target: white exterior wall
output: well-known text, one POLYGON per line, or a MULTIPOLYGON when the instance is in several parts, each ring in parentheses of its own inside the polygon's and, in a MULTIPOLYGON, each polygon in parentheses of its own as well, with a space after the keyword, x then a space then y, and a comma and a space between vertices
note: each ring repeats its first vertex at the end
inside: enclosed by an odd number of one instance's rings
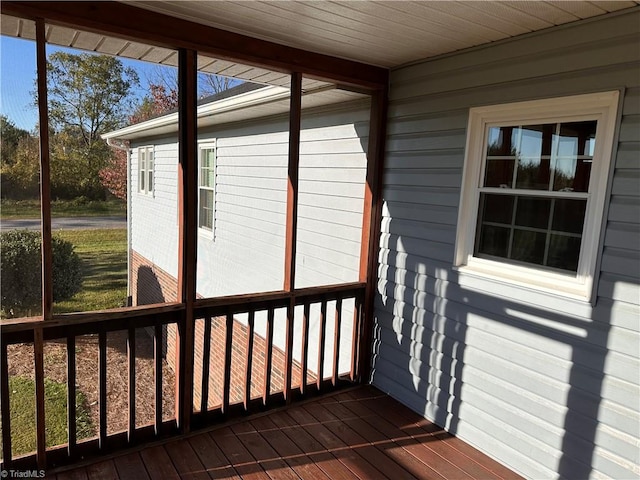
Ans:
POLYGON ((417 64, 392 72, 390 97, 379 276, 375 321, 374 384, 481 450, 528 478, 637 478, 640 474, 640 324, 640 53, 640 10, 631 13, 615 15, 417 64), (600 261, 594 304, 458 272, 453 266, 469 107, 622 89, 622 109, 603 224, 604 234, 598 250, 600 261))
MULTIPOLYGON (((131 248, 171 275, 177 278, 178 260, 177 254, 178 242, 178 228, 177 166, 178 144, 172 139, 157 139, 153 141, 134 145, 131 152, 131 190, 132 194, 131 203, 131 248), (143 194, 138 191, 139 179, 138 146, 150 146, 154 147, 154 187, 153 194, 143 194)), ((176 299, 164 299, 169 302, 176 299)))
MULTIPOLYGON (((279 290, 283 289, 288 145, 288 118, 281 117, 201 130, 198 136, 200 142, 216 141, 215 232, 199 229, 198 243, 197 290, 202 297, 209 297, 279 290)), ((368 129, 368 108, 360 103, 327 111, 303 112, 301 128, 298 233, 296 272, 296 287, 323 285, 357 281, 358 276, 368 129)), ((153 198, 134 192, 132 199, 132 248, 172 275, 177 275, 177 173, 178 144, 149 139, 137 141, 135 146, 154 145, 156 180, 153 198)), ((341 333, 340 372, 350 370, 353 301, 344 303, 341 333)), ((312 309, 309 348, 309 369, 317 371, 318 306, 312 309)), ((325 372, 330 372, 333 347, 333 303, 327 308, 325 372)), ((276 312, 273 344, 284 349, 285 309, 276 312)), ((298 311, 294 338, 294 358, 300 360, 301 311, 298 311)), ((137 186, 138 165, 137 151, 134 147, 131 161, 132 183, 137 186)), ((267 315, 256 315, 256 332, 263 336, 267 315)))

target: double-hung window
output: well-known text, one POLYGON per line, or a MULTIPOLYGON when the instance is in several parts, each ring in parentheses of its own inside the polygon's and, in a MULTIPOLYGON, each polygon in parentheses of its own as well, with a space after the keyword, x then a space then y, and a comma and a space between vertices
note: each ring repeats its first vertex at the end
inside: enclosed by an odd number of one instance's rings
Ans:
POLYGON ((143 194, 152 195, 154 187, 154 151, 152 146, 138 147, 138 192, 143 194))
POLYGON ((215 214, 215 174, 216 154, 215 143, 208 143, 199 145, 199 215, 198 224, 200 228, 213 232, 214 228, 215 214))
POLYGON ((602 93, 471 109, 456 249, 456 264, 461 270, 582 298, 590 295, 595 268, 618 102, 618 92, 602 93))

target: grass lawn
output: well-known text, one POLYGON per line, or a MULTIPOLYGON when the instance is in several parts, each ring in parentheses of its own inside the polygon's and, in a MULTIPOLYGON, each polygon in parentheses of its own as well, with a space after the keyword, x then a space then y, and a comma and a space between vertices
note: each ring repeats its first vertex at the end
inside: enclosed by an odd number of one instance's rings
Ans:
MULTIPOLYGON (((35 384, 33 379, 17 376, 9 378, 12 450, 13 455, 20 455, 36 451, 35 405, 35 384)), ((65 384, 45 379, 46 442, 46 446, 54 446, 67 443, 67 388, 65 384)), ((87 438, 95 434, 95 430, 91 422, 84 394, 77 390, 76 395, 76 410, 77 440, 87 438)))
POLYGON ((55 303, 54 308, 54 313, 64 313, 99 310, 120 307, 125 305, 127 297, 127 234, 126 229, 89 229, 85 230, 65 230, 55 231, 56 235, 74 244, 76 253, 81 257, 84 277, 81 291, 69 300, 55 303))
MULTIPOLYGON (((52 212, 53 216, 60 217, 89 216, 122 216, 126 215, 126 203, 121 200, 95 201, 65 200, 51 201, 52 212)), ((40 218, 40 204, 39 200, 22 200, 18 201, 3 199, 0 203, 0 219, 15 219, 40 218)))

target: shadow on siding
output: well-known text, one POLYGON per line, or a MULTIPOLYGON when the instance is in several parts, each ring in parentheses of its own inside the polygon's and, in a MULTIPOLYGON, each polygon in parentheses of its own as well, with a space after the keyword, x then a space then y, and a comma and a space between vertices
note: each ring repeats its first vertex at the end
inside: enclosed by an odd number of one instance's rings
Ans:
MULTIPOLYGON (((429 262, 429 241, 414 242, 399 233, 394 235, 394 211, 388 205, 390 222, 386 231, 393 233, 381 241, 382 252, 374 334, 372 382, 377 385, 389 385, 389 393, 455 435, 461 421, 470 424, 517 450, 524 458, 530 453, 518 447, 519 439, 509 443, 507 430, 493 424, 502 421, 514 428, 519 428, 546 447, 554 448, 554 433, 525 431, 532 415, 518 410, 519 405, 510 411, 496 411, 495 406, 478 401, 484 393, 477 374, 498 377, 503 373, 490 368, 483 370, 483 365, 473 365, 476 378, 473 386, 465 385, 465 352, 469 333, 468 320, 471 315, 525 332, 530 337, 529 344, 518 341, 520 348, 534 346, 542 338, 571 347, 571 366, 568 373, 566 401, 557 405, 566 407, 563 425, 547 420, 550 427, 562 428, 561 456, 556 464, 543 466, 556 471, 561 478, 584 479, 592 474, 596 438, 610 327, 610 309, 601 303, 594 308, 592 315, 597 321, 551 312, 540 306, 507 300, 498 292, 490 294, 464 288, 459 285, 457 273, 442 261, 429 262), (420 243, 420 249, 412 246, 420 243)), ((481 353, 503 362, 511 360, 521 368, 544 374, 536 366, 516 357, 519 350, 505 351, 509 342, 497 339, 494 352, 490 345, 473 346, 485 350, 481 353)), ((507 373, 488 390, 506 391, 514 383, 507 373)), ((528 383, 513 389, 524 388, 530 400, 543 383, 528 383)), ((546 419, 539 413, 534 424, 539 428, 546 419)), ((547 450, 538 455, 548 455, 547 450)))

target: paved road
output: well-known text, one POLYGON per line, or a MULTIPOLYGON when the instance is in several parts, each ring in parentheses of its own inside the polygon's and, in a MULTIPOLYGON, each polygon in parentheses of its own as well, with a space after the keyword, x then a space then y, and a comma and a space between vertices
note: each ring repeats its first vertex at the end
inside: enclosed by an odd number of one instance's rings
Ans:
MULTIPOLYGON (((126 217, 71 217, 55 218, 52 219, 52 230, 98 229, 123 228, 127 227, 126 217)), ((14 219, 10 220, 4 220, 0 221, 0 230, 4 231, 15 229, 19 229, 36 230, 40 228, 40 219, 14 219)))

